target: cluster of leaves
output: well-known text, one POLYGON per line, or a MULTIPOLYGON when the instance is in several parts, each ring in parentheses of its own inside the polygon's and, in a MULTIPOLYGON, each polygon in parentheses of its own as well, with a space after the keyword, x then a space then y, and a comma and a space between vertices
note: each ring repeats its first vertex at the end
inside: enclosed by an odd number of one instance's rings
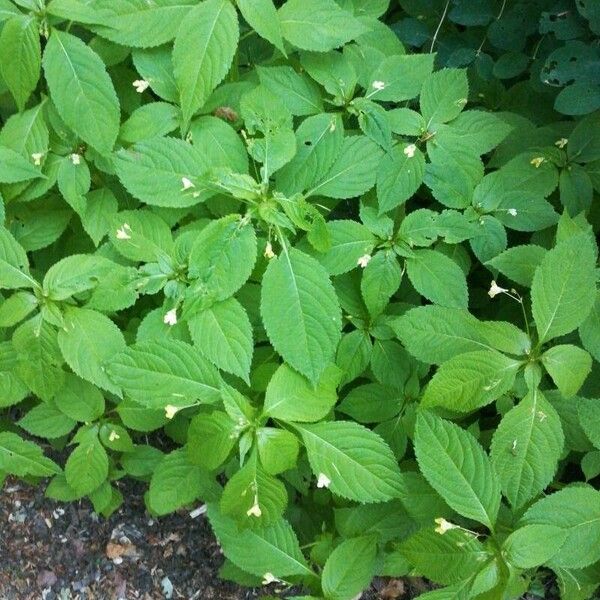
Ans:
POLYGON ((335 0, 0 0, 0 481, 9 473, 36 482, 51 477, 46 494, 66 502, 88 496, 97 511, 108 516, 124 501, 115 482, 126 476, 147 481, 147 509, 159 516, 202 500, 226 558, 222 576, 249 585, 273 582, 303 586, 311 599, 352 600, 377 575, 423 575, 441 586, 422 598, 495 600, 541 590, 549 577, 555 577, 565 600, 590 599, 600 582, 600 440, 600 305, 595 234, 600 226, 594 198, 600 191, 600 126, 597 36, 600 10, 595 1, 335 0))

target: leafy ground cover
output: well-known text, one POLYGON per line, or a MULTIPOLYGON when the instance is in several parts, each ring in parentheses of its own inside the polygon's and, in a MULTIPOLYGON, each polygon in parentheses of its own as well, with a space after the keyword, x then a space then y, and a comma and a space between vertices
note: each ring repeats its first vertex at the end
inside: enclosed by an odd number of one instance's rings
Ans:
POLYGON ((154 520, 201 503, 226 559, 221 576, 249 588, 273 583, 298 600, 354 600, 378 577, 423 576, 438 586, 421 594, 424 599, 512 599, 558 587, 562 599, 591 599, 600 581, 600 297, 597 290, 600 171, 600 6, 597 1, 273 0, 0 0, 0 481, 16 476, 43 487, 48 499, 70 503, 86 500, 106 519, 129 502, 129 478, 145 486, 144 504, 154 520))

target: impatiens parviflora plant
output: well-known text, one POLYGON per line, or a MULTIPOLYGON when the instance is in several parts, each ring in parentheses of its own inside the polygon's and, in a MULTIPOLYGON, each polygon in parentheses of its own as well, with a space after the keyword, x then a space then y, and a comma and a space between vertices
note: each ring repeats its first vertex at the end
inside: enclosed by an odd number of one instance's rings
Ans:
POLYGON ((307 599, 352 600, 376 576, 424 576, 441 587, 421 597, 433 599, 515 599, 556 579, 562 599, 592 598, 600 576, 600 385, 600 296, 597 290, 598 213, 593 202, 600 189, 600 121, 594 80, 562 76, 544 90, 527 71, 563 46, 575 47, 599 31, 593 3, 580 1, 561 28, 512 2, 388 2, 384 0, 90 0, 0 0, 0 482, 9 474, 47 485, 47 496, 67 502, 87 496, 98 513, 108 516, 124 502, 118 483, 124 476, 148 482, 147 510, 158 516, 202 502, 225 555, 221 576, 243 584, 305 590, 307 599), (507 58, 501 37, 529 22, 518 51, 507 58))

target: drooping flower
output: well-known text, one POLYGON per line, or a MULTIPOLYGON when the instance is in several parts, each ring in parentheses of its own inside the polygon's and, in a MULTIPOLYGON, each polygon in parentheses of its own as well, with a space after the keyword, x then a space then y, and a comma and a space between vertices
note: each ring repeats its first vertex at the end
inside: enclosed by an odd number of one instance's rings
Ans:
POLYGON ((561 138, 555 142, 555 144, 558 148, 562 149, 567 145, 568 141, 568 139, 563 137, 561 138))
POLYGON ((31 156, 34 162, 35 167, 36 166, 40 166, 41 164, 42 159, 44 155, 44 153, 33 153, 31 156))
POLYGON ((131 227, 126 223, 124 223, 116 232, 116 238, 120 240, 127 240, 131 239, 131 237, 129 233, 131 231, 131 227))
POLYGON ((488 292, 489 298, 493 298, 498 295, 508 291, 508 289, 503 288, 497 285, 497 284, 493 279, 491 283, 490 289, 488 292))
POLYGON ((253 516, 259 519, 262 515, 262 511, 259 505, 258 506, 258 501, 256 498, 255 501, 251 508, 247 511, 247 516, 253 516))
POLYGON ((176 324, 177 322, 177 308, 173 308, 166 312, 163 318, 163 323, 167 325, 172 326, 176 324))
POLYGON ((530 164, 534 166, 535 168, 539 168, 545 161, 545 158, 543 157, 534 157, 530 162, 530 164))
POLYGON ((318 477, 317 484, 317 488, 328 488, 331 482, 330 478, 325 475, 324 473, 320 473, 318 477))
POLYGON ((132 84, 135 89, 137 93, 143 93, 149 86, 150 85, 148 81, 142 79, 140 80, 134 80, 132 84))
POLYGON ((277 256, 276 255, 273 250, 271 242, 267 242, 264 253, 265 258, 270 259, 271 259, 277 256))
POLYGON ((514 217, 517 216, 517 209, 513 208, 509 208, 507 212, 512 216, 514 217))
POLYGON ((368 264, 372 258, 370 254, 365 254, 358 259, 357 263, 361 268, 365 268, 368 264))
POLYGON ((188 178, 186 177, 182 177, 181 181, 183 186, 182 191, 186 191, 187 190, 195 187, 194 183, 188 178))
POLYGON ((414 144, 410 144, 404 148, 403 153, 409 158, 413 158, 415 154, 416 149, 416 145, 414 144))
POLYGON ((171 405, 167 405, 165 408, 165 415, 168 420, 173 419, 173 418, 177 413, 180 409, 178 407, 171 405))
POLYGON ((434 520, 437 525, 435 529, 436 532, 442 535, 448 531, 452 529, 458 528, 458 526, 452 523, 441 517, 434 520))
POLYGON ((70 159, 71 159, 73 165, 77 166, 80 165, 81 161, 81 157, 78 153, 74 153, 70 155, 70 159))
POLYGON ((375 90, 380 91, 384 89, 385 89, 386 85, 385 82, 377 80, 375 81, 373 81, 372 86, 375 90))

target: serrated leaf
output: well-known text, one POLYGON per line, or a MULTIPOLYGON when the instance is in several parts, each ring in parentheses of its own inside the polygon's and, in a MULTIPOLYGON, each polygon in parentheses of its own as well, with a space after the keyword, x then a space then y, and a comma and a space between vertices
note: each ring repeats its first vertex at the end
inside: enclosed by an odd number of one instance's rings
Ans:
POLYGON ((268 527, 260 529, 245 529, 240 531, 236 522, 221 514, 216 505, 208 504, 208 515, 210 522, 227 558, 247 572, 263 577, 268 571, 277 577, 284 577, 294 575, 308 575, 312 574, 301 551, 296 535, 288 522, 282 519, 268 527))
POLYGON ((568 487, 543 498, 531 506, 522 518, 521 523, 525 525, 551 525, 559 527, 567 534, 566 539, 558 552, 549 562, 549 566, 570 569, 583 568, 597 561, 600 557, 600 492, 586 485, 568 487))
POLYGON ((288 421, 308 422, 317 421, 325 417, 330 411, 337 400, 337 388, 341 374, 334 365, 330 365, 325 368, 318 381, 313 385, 304 377, 285 364, 280 365, 271 378, 266 390, 264 406, 264 413, 274 418, 278 418, 288 421))
POLYGON ((19 426, 32 435, 49 439, 55 439, 67 434, 75 427, 76 422, 61 412, 54 403, 49 402, 45 402, 35 406, 18 421, 19 426))
POLYGON ((515 508, 521 507, 538 494, 550 483, 555 473, 564 442, 560 418, 553 407, 538 390, 533 390, 504 416, 492 438, 491 451, 492 464, 499 477, 501 486, 504 494, 515 508))
POLYGON ((533 315, 536 323, 539 339, 543 342, 570 332, 581 324, 590 312, 595 300, 595 250, 587 235, 581 234, 565 240, 547 253, 535 273, 531 290, 533 315))
POLYGON ((413 145, 399 144, 393 148, 392 152, 386 155, 381 162, 377 174, 377 194, 380 213, 387 212, 407 201, 418 189, 422 183, 425 171, 425 159, 423 153, 413 145))
POLYGON ((284 38, 299 48, 312 51, 326 52, 342 45, 366 31, 365 27, 349 13, 343 10, 332 0, 289 0, 277 11, 284 38))
POLYGON ((414 256, 407 260, 407 274, 414 288, 427 299, 436 304, 456 308, 466 308, 468 304, 468 290, 465 276, 461 268, 451 259, 440 252, 426 249, 414 251, 414 256))
POLYGON ((108 153, 112 150, 118 134, 120 118, 119 102, 111 80, 100 57, 78 38, 68 33, 53 30, 44 52, 43 65, 51 96, 61 117, 69 127, 87 143, 101 153, 108 153))
POLYGON ((335 548, 328 558, 323 569, 322 578, 322 586, 325 597, 329 600, 348 600, 355 597, 368 587, 375 572, 377 545, 375 536, 365 536, 346 539, 335 548))
POLYGON ((375 185, 377 170, 383 151, 371 140, 365 136, 349 136, 344 139, 340 152, 329 171, 306 193, 308 197, 316 194, 334 198, 349 198, 361 195, 369 190, 375 185))
POLYGON ((521 527, 509 535, 504 542, 502 550, 509 562, 516 567, 522 569, 530 569, 542 565, 551 559, 560 549, 567 537, 567 532, 557 525, 532 524, 521 527))
POLYGON ((531 287, 535 271, 542 261, 547 253, 546 249, 531 243, 530 245, 513 246, 489 260, 486 263, 513 281, 519 284, 527 287, 531 287))
POLYGON ((173 72, 179 90, 184 126, 188 124, 195 112, 203 106, 216 86, 222 81, 229 69, 237 48, 239 33, 236 11, 228 0, 206 0, 189 12, 178 31, 173 48, 173 72))
POLYGON ((262 37, 270 42, 285 55, 286 54, 283 42, 281 26, 277 12, 272 0, 236 0, 238 7, 244 18, 253 29, 262 37))
POLYGON ((268 335, 274 347, 281 355, 287 363, 306 376, 315 385, 328 363, 332 361, 341 335, 341 312, 334 289, 324 268, 314 259, 294 248, 290 248, 276 258, 271 260, 263 278, 261 297, 261 315, 268 335))
POLYGON ((584 350, 576 346, 569 344, 555 346, 549 349, 542 355, 541 359, 544 366, 552 378, 557 387, 565 398, 569 398, 577 393, 585 381, 592 368, 592 357, 584 350))
POLYGON ((61 472, 60 468, 51 460, 44 456, 42 450, 39 446, 32 442, 24 440, 19 436, 11 432, 4 431, 0 433, 0 471, 13 474, 22 477, 28 475, 43 477, 50 476, 61 472))
POLYGON ((44 177, 40 170, 38 169, 30 162, 18 153, 8 147, 0 146, 0 183, 15 183, 32 180, 37 178, 44 177))
POLYGON ((411 99, 419 95, 424 82, 433 69, 434 54, 414 54, 412 55, 396 55, 385 58, 370 76, 367 88, 368 97, 373 100, 398 102, 411 99))
POLYGON ((192 403, 196 400, 206 404, 218 403, 221 395, 221 379, 215 368, 190 345, 178 340, 166 339, 161 341, 148 341, 140 342, 119 353, 112 355, 107 367, 107 371, 112 381, 126 392, 131 398, 148 407, 155 408, 164 408, 168 405, 176 406, 184 406, 192 403))
POLYGON ((188 322, 190 333, 195 345, 202 353, 208 359, 219 368, 238 376, 245 380, 248 380, 254 346, 251 325, 245 310, 234 297, 217 303, 193 316, 188 322))
POLYGON ((428 127, 450 121, 458 116, 463 109, 467 102, 469 89, 466 71, 459 69, 443 69, 431 74, 424 83, 420 97, 420 109, 428 127))
POLYGON ((184 449, 178 449, 166 455, 157 466, 153 473, 148 494, 148 502, 151 509, 160 515, 165 515, 191 503, 199 497, 202 497, 208 501, 214 501, 220 493, 220 486, 206 470, 199 466, 191 464, 188 460, 184 449))
POLYGON ((386 501, 399 496, 400 486, 400 473, 396 460, 387 444, 377 434, 356 423, 343 421, 318 423, 313 425, 293 425, 301 434, 307 450, 309 461, 313 472, 317 478, 323 481, 323 477, 328 481, 327 485, 332 492, 345 498, 365 503, 386 501))
POLYGON ((90 493, 100 486, 106 479, 108 474, 108 457, 105 450, 98 439, 97 435, 94 434, 77 446, 69 456, 65 466, 65 476, 70 487, 80 496, 82 496, 90 493))
POLYGON ((418 413, 415 434, 415 451, 420 470, 428 481, 453 509, 463 516, 476 520, 493 530, 500 504, 500 484, 487 455, 474 437, 463 429, 428 412, 422 411, 418 413))
POLYGON ((393 294, 397 291, 400 286, 402 276, 402 272, 395 253, 388 251, 380 251, 371 259, 363 271, 361 282, 361 293, 369 312, 372 317, 376 317, 384 310, 393 294))
POLYGON ((258 74, 261 84, 273 94, 279 96, 292 115, 312 115, 324 111, 318 86, 305 76, 296 72, 292 67, 284 66, 275 67, 258 67, 258 74))
POLYGON ((0 73, 14 98, 21 112, 24 108, 25 104, 37 85, 41 68, 41 53, 40 38, 37 20, 32 16, 23 15, 10 18, 4 23, 0 36, 0 73))
POLYGON ((577 408, 580 423, 587 436, 596 448, 600 448, 600 401, 596 399, 581 398, 579 402, 577 408))
POLYGON ((125 348, 125 342, 122 333, 109 318, 96 311, 80 308, 71 308, 66 311, 64 316, 65 328, 60 330, 58 334, 58 344, 67 363, 76 374, 100 387, 118 395, 120 391, 110 379, 107 374, 105 364, 125 348))
POLYGON ((490 349, 517 355, 526 354, 530 349, 531 343, 526 334, 512 324, 500 321, 480 321, 465 310, 431 305, 412 309, 391 323, 391 327, 410 353, 418 359, 428 363, 441 364, 462 353, 490 349))
POLYGON ((474 535, 459 528, 451 529, 442 533, 435 531, 431 528, 423 528, 400 544, 400 551, 419 573, 437 583, 447 585, 461 581, 473 575, 478 569, 483 561, 488 559, 490 555, 474 535))
POLYGON ((105 404, 102 394, 94 385, 72 374, 69 373, 64 376, 64 382, 62 386, 56 393, 53 400, 57 408, 68 417, 79 422, 90 422, 95 420, 101 416, 104 412, 105 404))

